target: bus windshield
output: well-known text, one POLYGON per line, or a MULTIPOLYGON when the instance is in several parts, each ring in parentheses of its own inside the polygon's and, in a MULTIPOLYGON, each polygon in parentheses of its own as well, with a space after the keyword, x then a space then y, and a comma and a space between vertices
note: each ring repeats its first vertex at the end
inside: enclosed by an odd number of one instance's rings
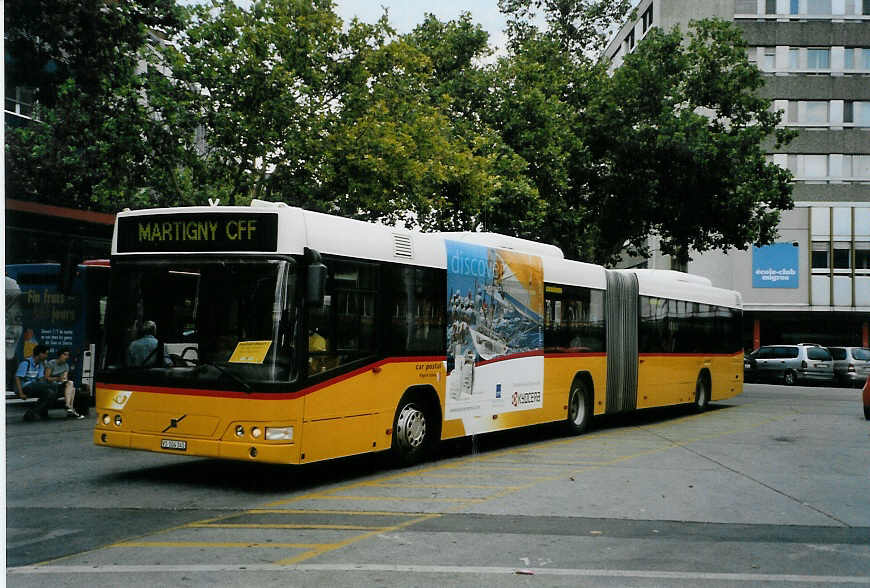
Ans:
POLYGON ((292 260, 188 258, 181 259, 125 261, 113 266, 103 378, 120 383, 242 390, 247 392, 268 390, 270 384, 286 383, 295 379, 293 344, 296 336, 294 298, 295 276, 292 260))

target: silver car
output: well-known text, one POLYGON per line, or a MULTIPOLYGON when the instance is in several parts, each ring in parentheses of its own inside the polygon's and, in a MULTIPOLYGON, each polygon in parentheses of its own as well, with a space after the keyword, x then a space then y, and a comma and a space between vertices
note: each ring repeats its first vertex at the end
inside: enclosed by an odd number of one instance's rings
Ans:
POLYGON ((746 381, 770 381, 781 382, 787 385, 794 385, 800 382, 817 382, 828 383, 834 380, 833 362, 831 354, 826 348, 815 345, 798 344, 800 345, 786 345, 764 346, 756 350, 747 357, 744 365, 746 381))
POLYGON ((862 387, 870 374, 870 349, 861 347, 829 347, 833 360, 835 376, 836 380, 843 385, 853 386, 862 387))

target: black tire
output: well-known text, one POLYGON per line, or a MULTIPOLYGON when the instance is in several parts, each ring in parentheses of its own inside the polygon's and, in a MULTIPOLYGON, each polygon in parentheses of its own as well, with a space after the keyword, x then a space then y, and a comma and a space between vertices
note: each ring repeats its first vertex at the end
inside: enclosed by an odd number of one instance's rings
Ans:
POLYGON ((783 383, 788 386, 796 385, 798 380, 797 375, 793 370, 786 370, 783 376, 783 383))
POLYGON ((419 398, 403 398, 395 414, 392 439, 392 451, 397 463, 404 466, 416 464, 424 460, 429 454, 435 429, 435 424, 431 413, 419 398))
POLYGON ((591 417, 591 397, 584 382, 578 379, 572 385, 569 395, 568 411, 566 421, 566 427, 569 433, 573 435, 578 435, 583 433, 588 429, 591 417))
POLYGON ((706 374, 702 373, 698 377, 696 382, 695 399, 693 406, 694 410, 699 413, 704 412, 709 407, 710 397, 710 388, 706 374))
POLYGON ((864 410, 864 415, 866 420, 870 420, 870 407, 865 406, 863 410, 864 410))

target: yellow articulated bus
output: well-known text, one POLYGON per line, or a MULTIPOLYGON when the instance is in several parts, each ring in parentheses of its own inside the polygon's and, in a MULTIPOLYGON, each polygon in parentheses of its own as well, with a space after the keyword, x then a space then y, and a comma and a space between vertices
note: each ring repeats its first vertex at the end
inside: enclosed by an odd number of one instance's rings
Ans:
POLYGON ((419 233, 312 212, 257 200, 249 207, 199 207, 126 211, 117 216, 111 260, 112 272, 106 336, 96 390, 98 418, 93 441, 100 446, 273 463, 299 464, 388 449, 404 464, 420 461, 442 440, 560 420, 572 434, 584 432, 592 416, 651 407, 692 403, 702 411, 710 401, 733 397, 742 391, 741 301, 738 293, 712 287, 706 279, 668 271, 613 270, 565 259, 559 248, 492 233, 419 233))

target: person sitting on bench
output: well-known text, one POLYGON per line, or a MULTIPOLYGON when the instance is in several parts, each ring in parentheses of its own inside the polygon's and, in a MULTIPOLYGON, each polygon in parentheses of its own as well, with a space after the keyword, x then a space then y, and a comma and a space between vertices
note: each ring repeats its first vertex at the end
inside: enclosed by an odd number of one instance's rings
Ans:
POLYGON ((68 348, 62 348, 59 353, 56 359, 46 362, 45 375, 45 379, 49 384, 53 384, 56 389, 56 397, 63 393, 68 418, 82 419, 85 417, 74 410, 75 389, 73 381, 69 379, 70 370, 70 366, 68 362, 70 352, 68 348))
POLYGON ((56 388, 45 381, 45 368, 44 363, 48 353, 48 347, 40 344, 35 347, 31 356, 20 363, 16 372, 14 380, 17 394, 22 400, 34 397, 38 399, 36 405, 26 411, 23 417, 25 421, 33 421, 39 418, 48 419, 48 408, 56 398, 56 388))

